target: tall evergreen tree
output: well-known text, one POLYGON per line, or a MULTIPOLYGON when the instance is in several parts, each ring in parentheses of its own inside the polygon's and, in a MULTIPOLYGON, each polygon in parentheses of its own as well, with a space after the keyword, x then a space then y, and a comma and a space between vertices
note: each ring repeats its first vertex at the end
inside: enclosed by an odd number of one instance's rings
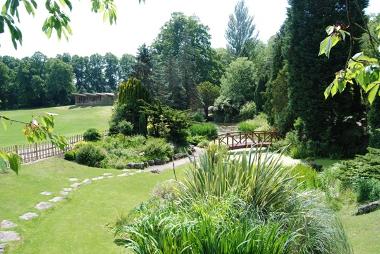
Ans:
POLYGON ((253 17, 249 15, 249 11, 246 5, 244 0, 239 0, 235 7, 234 13, 230 15, 228 25, 225 36, 228 43, 227 47, 232 54, 237 57, 249 57, 254 50, 258 41, 257 39, 258 33, 256 32, 255 25, 253 21, 253 17))
MULTIPOLYGON (((314 148, 316 153, 322 154, 335 153, 348 156, 360 151, 365 145, 364 130, 360 122, 364 115, 364 109, 361 104, 359 92, 354 89, 346 92, 340 96, 328 101, 324 99, 323 93, 328 84, 334 79, 334 74, 344 66, 349 51, 348 46, 341 45, 331 54, 329 59, 317 57, 320 43, 326 35, 325 28, 329 25, 337 23, 347 24, 347 13, 351 22, 363 25, 362 15, 364 15, 363 11, 368 5, 368 0, 289 0, 290 7, 288 12, 289 24, 289 48, 287 58, 289 65, 289 105, 291 113, 303 120, 302 140, 311 141, 310 146, 314 148), (359 10, 356 6, 355 2, 358 2, 359 10)), ((355 26, 350 26, 350 32, 355 37, 360 37, 362 32, 355 26)), ((358 52, 358 45, 354 44, 353 52, 358 52)))
POLYGON ((151 51, 147 46, 145 43, 138 48, 135 65, 133 67, 133 71, 132 75, 136 78, 142 82, 142 84, 148 91, 151 95, 153 93, 152 80, 152 70, 153 66, 152 59, 152 55, 151 51))

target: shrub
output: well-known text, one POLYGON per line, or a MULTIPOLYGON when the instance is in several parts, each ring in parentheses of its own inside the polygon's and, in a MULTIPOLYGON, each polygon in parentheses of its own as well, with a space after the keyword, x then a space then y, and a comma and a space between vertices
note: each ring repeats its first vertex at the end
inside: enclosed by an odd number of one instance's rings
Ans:
POLYGON ((195 163, 188 173, 185 182, 179 184, 180 188, 175 190, 175 195, 169 195, 171 199, 166 199, 166 193, 173 193, 171 187, 159 192, 158 198, 153 199, 141 205, 132 212, 128 218, 122 218, 116 223, 115 230, 116 235, 121 237, 117 240, 128 248, 140 253, 182 253, 186 254, 217 253, 223 254, 232 253, 246 254, 251 253, 299 253, 303 254, 314 253, 352 253, 341 224, 333 212, 325 206, 320 194, 309 191, 302 192, 298 187, 296 179, 292 175, 290 169, 282 167, 279 163, 280 159, 258 152, 246 154, 236 157, 230 157, 225 150, 221 150, 214 146, 210 146, 206 153, 200 156, 199 163, 195 163))
POLYGON ((102 161, 106 158, 106 154, 104 150, 94 145, 94 144, 89 143, 84 145, 79 148, 76 154, 76 161, 77 163, 93 167, 98 167, 100 166, 102 161))
POLYGON ((375 179, 369 179, 361 178, 359 179, 358 179, 355 185, 355 189, 357 194, 357 201, 360 203, 368 201, 375 201, 380 199, 380 181, 375 179))
POLYGON ((86 141, 99 141, 101 139, 101 135, 99 131, 98 130, 94 128, 89 128, 91 129, 86 130, 84 134, 83 135, 83 139, 86 141))
POLYGON ((190 119, 195 122, 204 122, 205 120, 204 114, 197 112, 195 112, 190 115, 190 119))
POLYGON ((320 185, 318 175, 316 171, 311 167, 307 165, 303 164, 298 164, 292 169, 292 173, 296 178, 302 187, 306 189, 317 189, 320 185))
POLYGON ((71 161, 75 161, 76 157, 76 152, 75 150, 71 150, 66 152, 65 151, 64 158, 66 160, 71 161))
POLYGON ((208 142, 207 138, 203 136, 195 135, 197 136, 188 136, 187 138, 187 142, 193 145, 197 145, 202 142, 204 141, 208 142))
POLYGON ((211 140, 217 137, 218 133, 218 131, 216 125, 211 123, 201 123, 197 124, 194 124, 190 126, 190 129, 189 129, 192 136, 203 136, 210 140, 211 140))
POLYGON ((256 116, 256 104, 252 101, 253 102, 248 102, 242 106, 242 108, 240 110, 239 116, 241 120, 245 120, 252 119, 256 116))
POLYGON ((132 134, 133 132, 133 124, 125 120, 124 120, 118 123, 118 129, 119 133, 120 133, 127 136, 132 134))
POLYGON ((265 114, 262 113, 258 115, 258 116, 251 120, 247 120, 239 123, 238 126, 238 130, 244 132, 263 131, 269 131, 270 129, 270 127, 267 121, 267 118, 265 114))
POLYGON ((370 133, 369 142, 369 146, 373 148, 379 148, 380 150, 380 129, 376 129, 374 130, 370 133))
POLYGON ((166 159, 171 158, 174 152, 173 147, 168 143, 167 143, 165 139, 159 138, 149 138, 146 143, 144 147, 143 146, 142 151, 144 154, 145 158, 150 159, 148 160, 155 159, 166 159))

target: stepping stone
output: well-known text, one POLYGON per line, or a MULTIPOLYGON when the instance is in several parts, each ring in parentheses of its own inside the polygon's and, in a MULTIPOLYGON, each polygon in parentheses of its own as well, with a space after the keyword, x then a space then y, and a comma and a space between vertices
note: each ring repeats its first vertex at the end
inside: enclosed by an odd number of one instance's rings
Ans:
POLYGON ((5 243, 1 244, 0 245, 0 254, 1 254, 5 253, 5 249, 7 244, 5 243))
POLYGON ((109 176, 107 176, 108 179, 111 178, 115 177, 112 175, 109 176))
POLYGON ((103 176, 112 176, 114 174, 110 173, 104 173, 103 176))
POLYGON ((136 173, 129 173, 130 176, 134 175, 136 173))
POLYGON ((29 213, 26 213, 18 217, 22 220, 31 220, 39 216, 38 215, 38 214, 31 212, 27 212, 29 213))
POLYGON ((66 192, 70 192, 74 189, 70 188, 63 188, 63 191, 66 192))
POLYGON ((19 234, 17 232, 11 231, 4 231, 0 232, 0 242, 6 242, 15 241, 19 241, 21 239, 19 234))
POLYGON ((51 202, 52 202, 56 203, 61 201, 65 199, 64 198, 59 196, 55 197, 49 200, 51 202))
POLYGON ((0 228, 4 229, 8 229, 13 228, 17 226, 17 224, 16 224, 11 221, 7 220, 3 220, 0 224, 0 228))
POLYGON ((60 194, 63 196, 68 196, 69 194, 69 192, 65 191, 60 191, 60 194))
POLYGON ((44 210, 49 209, 53 207, 53 204, 52 204, 48 202, 41 202, 39 203, 34 207, 39 210, 44 210))
POLYGON ((45 191, 40 193, 42 195, 48 196, 52 195, 52 192, 45 191))
POLYGON ((91 179, 94 181, 101 180, 105 178, 102 176, 98 176, 100 177, 95 177, 91 179))
POLYGON ((72 182, 77 182, 80 180, 77 178, 69 178, 69 181, 72 182))
POLYGON ((82 181, 82 184, 85 185, 91 184, 93 182, 89 179, 86 179, 82 181))
POLYGON ((127 173, 122 173, 124 174, 119 174, 118 177, 124 177, 130 175, 127 173))
POLYGON ((76 188, 80 187, 81 183, 74 183, 70 186, 75 189, 76 188))
POLYGON ((129 170, 127 169, 124 169, 120 171, 124 172, 129 172, 129 170))

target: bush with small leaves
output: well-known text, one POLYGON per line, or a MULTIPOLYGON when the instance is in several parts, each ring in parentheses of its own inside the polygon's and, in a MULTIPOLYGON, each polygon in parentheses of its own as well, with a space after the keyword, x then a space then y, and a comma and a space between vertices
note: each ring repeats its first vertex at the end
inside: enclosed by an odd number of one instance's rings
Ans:
POLYGON ((218 134, 217 128, 215 124, 209 123, 199 123, 191 125, 189 129, 192 136, 201 136, 205 137, 210 140, 216 138, 218 134))
POLYGON ((85 165, 92 167, 99 167, 101 166, 101 162, 106 158, 106 153, 103 149, 98 147, 91 143, 88 143, 80 147, 76 153, 76 162, 80 164, 85 165))
POLYGON ((244 104, 240 110, 239 116, 241 120, 245 120, 252 119, 256 116, 256 106, 255 102, 251 101, 252 102, 246 102, 248 103, 244 104))
POLYGON ((95 128, 91 128, 87 130, 86 130, 84 134, 83 135, 83 139, 86 141, 98 141, 100 140, 102 136, 100 132, 96 129, 95 128))
POLYGON ((76 157, 76 152, 75 150, 71 150, 66 152, 65 151, 64 158, 66 160, 71 161, 75 161, 76 157))

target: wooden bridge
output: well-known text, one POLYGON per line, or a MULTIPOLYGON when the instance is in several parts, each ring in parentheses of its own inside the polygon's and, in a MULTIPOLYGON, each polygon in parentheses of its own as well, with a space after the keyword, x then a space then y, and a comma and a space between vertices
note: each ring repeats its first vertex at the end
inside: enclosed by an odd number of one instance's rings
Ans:
POLYGON ((256 147, 267 147, 271 145, 275 141, 279 139, 277 132, 273 131, 255 131, 253 132, 230 132, 218 135, 218 136, 214 141, 215 144, 222 145, 226 145, 231 150, 236 149, 256 147))

